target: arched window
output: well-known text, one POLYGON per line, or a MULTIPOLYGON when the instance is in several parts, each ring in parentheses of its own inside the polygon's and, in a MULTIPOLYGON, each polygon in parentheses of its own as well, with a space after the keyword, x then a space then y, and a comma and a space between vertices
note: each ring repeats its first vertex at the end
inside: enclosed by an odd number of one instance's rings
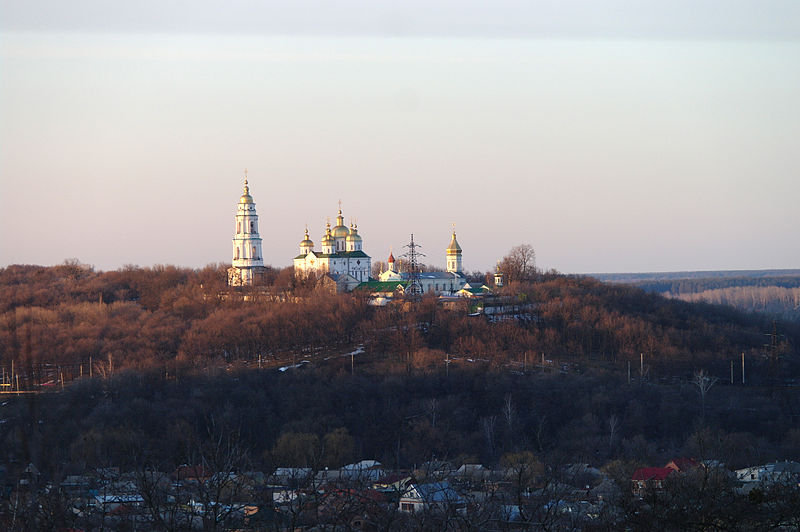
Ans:
POLYGON ((236 229, 237 234, 240 234, 241 232, 241 222, 237 222, 237 231, 236 229))
POLYGON ((239 259, 240 251, 238 245, 235 250, 235 255, 234 259, 237 260, 239 259))
POLYGON ((254 231, 254 223, 252 220, 250 223, 250 232, 253 233, 254 231))
POLYGON ((252 257, 254 258, 258 258, 256 254, 256 248, 254 245, 252 248, 252 257))

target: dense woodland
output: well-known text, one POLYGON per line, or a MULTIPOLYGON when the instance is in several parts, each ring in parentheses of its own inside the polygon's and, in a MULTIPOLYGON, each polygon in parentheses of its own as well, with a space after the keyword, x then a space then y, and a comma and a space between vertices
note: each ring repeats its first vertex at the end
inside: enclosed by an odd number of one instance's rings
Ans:
POLYGON ((435 458, 496 464, 510 453, 533 452, 544 461, 649 464, 680 455, 715 458, 736 467, 777 458, 800 459, 800 392, 792 384, 800 371, 797 363, 798 325, 708 304, 692 304, 590 279, 535 272, 499 290, 502 301, 516 310, 502 319, 468 315, 465 309, 445 310, 432 298, 415 304, 373 308, 364 297, 315 293, 312 287, 294 282, 291 270, 273 271, 269 293, 226 289, 224 265, 191 270, 168 266, 98 272, 74 262, 55 267, 11 266, 0 270, 0 362, 7 372, 12 362, 34 384, 44 363, 83 371, 60 392, 12 399, 2 405, 4 463, 33 463, 53 476, 74 468, 110 466, 133 467, 145 460, 165 468, 185 462, 213 425, 236 433, 254 467, 293 466, 333 467, 368 456, 404 468, 435 458), (701 396, 691 378, 699 369, 720 380, 701 396), (739 364, 743 352, 748 364, 747 385, 740 385, 739 364), (764 349, 774 328, 778 333, 771 349, 764 349), (729 384, 731 362, 735 362, 735 384, 729 384))

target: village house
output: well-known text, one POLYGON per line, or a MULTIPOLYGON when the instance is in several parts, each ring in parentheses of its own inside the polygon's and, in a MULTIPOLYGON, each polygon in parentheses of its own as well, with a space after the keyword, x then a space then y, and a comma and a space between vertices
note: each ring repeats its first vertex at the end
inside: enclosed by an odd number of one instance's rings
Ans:
POLYGON ((647 490, 652 489, 658 490, 662 489, 664 480, 670 475, 675 473, 674 469, 666 467, 649 467, 637 469, 632 476, 632 489, 634 494, 641 497, 647 490))
POLYGON ((411 483, 398 502, 400 511, 412 513, 426 511, 432 511, 454 513, 461 515, 466 515, 466 501, 446 482, 435 482, 437 483, 423 484, 411 483))

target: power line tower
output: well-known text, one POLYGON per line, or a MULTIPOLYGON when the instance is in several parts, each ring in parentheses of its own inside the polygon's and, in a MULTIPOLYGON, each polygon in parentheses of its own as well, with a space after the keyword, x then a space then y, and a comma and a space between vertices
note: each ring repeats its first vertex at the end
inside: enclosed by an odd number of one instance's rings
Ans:
POLYGON ((420 246, 414 242, 414 235, 411 234, 410 244, 404 246, 407 250, 402 256, 406 259, 409 277, 408 278, 409 282, 405 291, 406 297, 412 300, 419 300, 423 293, 421 282, 421 269, 417 258, 426 256, 417 250, 420 246))
POLYGON ((763 344, 768 353, 769 359, 769 375, 771 383, 773 386, 778 384, 780 369, 779 351, 780 349, 780 338, 784 335, 779 335, 777 331, 777 321, 773 319, 772 324, 772 332, 764 335, 769 337, 770 341, 769 344, 763 344))

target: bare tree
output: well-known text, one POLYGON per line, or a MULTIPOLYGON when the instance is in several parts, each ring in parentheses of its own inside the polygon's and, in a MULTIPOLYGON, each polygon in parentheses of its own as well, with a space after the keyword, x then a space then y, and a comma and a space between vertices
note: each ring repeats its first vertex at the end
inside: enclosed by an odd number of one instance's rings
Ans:
POLYGON ((509 445, 513 447, 514 441, 514 427, 516 419, 516 413, 511 394, 507 394, 503 406, 502 412, 506 427, 506 432, 509 445))
POLYGON ((490 416, 480 418, 480 423, 487 446, 487 450, 492 458, 494 457, 495 449, 495 434, 496 416, 490 416))
POLYGON ((614 439, 617 434, 620 425, 620 421, 617 416, 612 414, 608 419, 609 435, 609 447, 612 447, 614 439))
POLYGON ((694 373, 691 383, 696 387, 701 400, 702 418, 705 419, 705 399, 708 392, 718 380, 716 377, 711 377, 703 370, 699 370, 694 373))
POLYGON ((535 252, 532 246, 528 244, 522 244, 512 248, 506 256, 501 261, 499 267, 505 278, 506 282, 532 280, 536 274, 535 257, 535 252))

